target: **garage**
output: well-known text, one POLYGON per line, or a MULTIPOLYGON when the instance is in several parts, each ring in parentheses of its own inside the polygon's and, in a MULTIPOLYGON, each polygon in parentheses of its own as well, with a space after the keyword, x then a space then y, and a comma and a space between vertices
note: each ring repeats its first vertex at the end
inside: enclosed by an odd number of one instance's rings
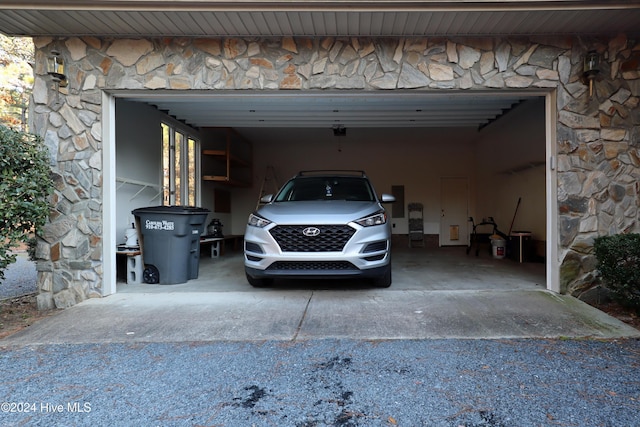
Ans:
POLYGON ((1 5, 0 27, 5 34, 34 37, 35 51, 32 127, 52 152, 51 167, 56 183, 50 219, 37 241, 39 307, 62 308, 117 292, 116 250, 130 221, 130 209, 167 199, 169 204, 193 201, 212 210, 228 235, 241 235, 246 214, 254 209, 268 165, 281 181, 304 167, 360 168, 367 171, 378 191, 404 195, 404 203, 390 206, 398 248, 408 248, 401 240, 409 228, 408 203, 424 203, 424 240, 438 251, 457 250, 473 229, 463 214, 453 219, 451 212, 467 212, 477 223, 492 217, 501 230, 531 231, 537 259, 542 256, 546 289, 579 297, 593 289, 596 261, 592 248, 597 236, 638 231, 638 117, 640 86, 637 28, 640 7, 627 1, 587 2, 543 1, 515 5, 488 1, 476 6, 451 2, 357 2, 318 3, 306 2, 257 2, 242 5, 207 1, 192 3, 125 1, 63 7, 32 0, 1 5), (244 173, 251 186, 235 186, 230 156, 217 171, 213 128, 226 128, 251 144, 250 166, 244 173), (176 163, 168 156, 170 184, 189 190, 178 193, 164 183, 162 137, 183 140, 189 164, 176 163), (489 115, 483 106, 496 102, 496 111, 489 115), (46 64, 65 65, 50 71, 46 64), (156 148, 144 152, 150 140, 156 148), (422 122, 429 116, 439 124, 422 122), (283 152, 293 160, 283 162, 283 152))
MULTIPOLYGON (((222 222, 225 236, 242 236, 248 215, 254 210, 260 196, 274 191, 299 170, 365 170, 379 193, 393 193, 398 201, 387 207, 393 228, 395 273, 394 288, 464 289, 501 286, 514 288, 526 284, 546 288, 545 265, 546 238, 545 133, 545 93, 522 92, 498 93, 423 93, 412 91, 376 94, 353 91, 334 91, 295 93, 244 93, 206 94, 195 92, 152 94, 145 92, 119 93, 115 103, 116 137, 116 234, 119 244, 133 220, 132 209, 151 204, 174 204, 181 200, 211 209, 208 221, 214 218, 222 222), (166 191, 174 182, 165 181, 162 195, 156 179, 163 164, 161 144, 164 135, 175 130, 177 143, 183 140, 182 156, 184 160, 178 182, 183 191, 166 191), (527 229, 525 257, 519 259, 518 247, 504 249, 512 259, 496 259, 487 236, 493 233, 492 220, 502 233, 527 229), (415 241, 408 238, 410 213, 407 207, 414 202, 424 206, 420 218, 423 236, 415 241), (210 157, 230 148, 232 160, 210 157), (473 241, 474 222, 482 243, 468 247, 473 241), (199 148, 188 148, 188 140, 199 148)), ((209 245, 202 245, 200 278, 183 289, 236 289, 246 287, 239 244, 227 239, 223 256, 211 259, 209 245)), ((354 281, 339 284, 285 283, 281 286, 360 286, 354 281)), ((148 290, 144 288, 119 286, 117 291, 148 290)))

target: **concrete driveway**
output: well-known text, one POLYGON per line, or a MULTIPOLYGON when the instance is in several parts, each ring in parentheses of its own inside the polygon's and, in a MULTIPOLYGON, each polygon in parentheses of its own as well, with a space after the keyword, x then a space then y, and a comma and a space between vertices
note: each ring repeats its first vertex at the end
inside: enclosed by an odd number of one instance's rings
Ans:
POLYGON ((301 281, 276 282, 273 288, 253 289, 244 280, 241 253, 228 253, 217 259, 208 258, 202 252, 199 278, 180 285, 119 285, 117 294, 105 298, 88 300, 48 318, 5 340, 5 344, 134 342, 247 341, 277 340, 290 341, 331 338, 374 340, 449 338, 491 339, 504 338, 592 337, 599 338, 640 337, 639 331, 574 298, 546 291, 544 265, 492 259, 490 255, 466 256, 463 248, 399 249, 394 252, 394 282, 389 289, 376 289, 359 282, 301 281))

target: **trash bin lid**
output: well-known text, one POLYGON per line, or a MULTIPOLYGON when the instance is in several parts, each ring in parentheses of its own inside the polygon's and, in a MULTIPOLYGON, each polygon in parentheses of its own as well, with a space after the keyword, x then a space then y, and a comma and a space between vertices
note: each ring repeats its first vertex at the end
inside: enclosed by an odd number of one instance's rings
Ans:
POLYGON ((202 214, 212 212, 208 209, 199 207, 187 206, 182 206, 174 205, 172 206, 160 206, 146 207, 138 208, 132 211, 133 214, 145 213, 150 214, 175 214, 179 215, 188 214, 202 214))

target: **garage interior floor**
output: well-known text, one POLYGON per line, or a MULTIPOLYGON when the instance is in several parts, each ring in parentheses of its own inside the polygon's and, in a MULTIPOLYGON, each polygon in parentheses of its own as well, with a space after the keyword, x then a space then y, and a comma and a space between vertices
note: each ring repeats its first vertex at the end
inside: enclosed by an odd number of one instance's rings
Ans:
MULTIPOLYGON (((477 290, 537 290, 546 289, 545 263, 524 262, 519 263, 510 259, 494 259, 489 245, 481 245, 479 255, 475 257, 475 250, 466 255, 466 247, 441 247, 427 241, 423 247, 409 247, 405 236, 395 236, 392 248, 393 274, 393 282, 389 290, 445 290, 450 291, 477 290)), ((133 285, 118 283, 117 293, 198 292, 273 292, 287 290, 324 290, 375 289, 365 281, 357 280, 288 280, 276 281, 271 288, 253 288, 246 282, 241 250, 226 250, 220 258, 211 258, 208 246, 203 246, 200 256, 199 277, 182 284, 172 285, 151 285, 147 284, 133 285)))

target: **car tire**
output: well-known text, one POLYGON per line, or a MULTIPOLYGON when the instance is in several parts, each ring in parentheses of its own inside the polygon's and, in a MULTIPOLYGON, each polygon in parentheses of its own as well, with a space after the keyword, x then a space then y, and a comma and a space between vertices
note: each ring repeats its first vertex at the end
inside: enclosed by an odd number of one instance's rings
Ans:
POLYGON ((267 287, 272 285, 273 283, 273 279, 260 279, 252 277, 248 274, 246 274, 246 278, 248 282, 252 287, 259 288, 267 287))
POLYGON ((374 279, 373 278, 373 282, 374 286, 381 288, 389 288, 392 282, 392 273, 391 266, 389 266, 389 267, 385 273, 381 276, 374 279))

